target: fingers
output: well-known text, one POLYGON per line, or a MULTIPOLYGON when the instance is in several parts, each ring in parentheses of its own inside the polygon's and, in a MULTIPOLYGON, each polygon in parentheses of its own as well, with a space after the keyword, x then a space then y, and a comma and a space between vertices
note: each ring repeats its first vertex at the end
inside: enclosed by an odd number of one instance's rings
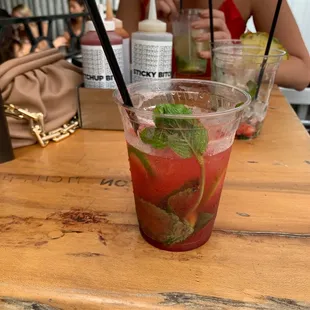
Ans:
POLYGON ((173 15, 174 16, 178 14, 178 10, 176 1, 174 0, 159 0, 157 6, 158 11, 159 11, 165 16, 173 15))
POLYGON ((157 8, 162 14, 166 16, 170 15, 171 11, 171 9, 168 3, 165 2, 167 1, 159 1, 158 4, 157 8))
POLYGON ((199 56, 202 58, 206 59, 210 59, 211 57, 211 52, 209 51, 203 51, 199 53, 199 56))
MULTIPOLYGON (((229 32, 221 31, 215 31, 214 34, 214 40, 227 40, 231 39, 231 36, 229 32)), ((211 34, 208 32, 204 32, 206 33, 200 34, 197 38, 196 36, 196 41, 200 42, 205 41, 207 41, 211 39, 211 34)))
MULTIPOLYGON (((227 40, 231 39, 231 34, 223 31, 216 31, 214 34, 214 40, 227 40)), ((196 38, 196 41, 200 42, 210 40, 211 38, 211 37, 210 33, 205 33, 196 38)), ((210 59, 211 57, 211 52, 209 51, 201 51, 199 54, 200 57, 206 59, 210 59)))
MULTIPOLYGON (((225 20, 222 19, 217 17, 214 17, 213 20, 213 28, 221 31, 229 32, 226 24, 225 20)), ((192 27, 195 29, 210 29, 210 20, 206 18, 205 19, 201 19, 192 23, 192 27)))
MULTIPOLYGON (((230 32, 226 24, 225 16, 223 12, 219 10, 213 10, 213 23, 214 29, 219 31, 220 32, 224 32, 228 34, 229 35, 228 40, 230 37, 230 32)), ((193 28, 196 29, 210 29, 210 17, 209 10, 204 10, 200 12, 201 19, 192 23, 193 28)), ((225 34, 224 36, 224 40, 226 38, 225 34)))
POLYGON ((180 8, 180 0, 173 0, 174 4, 177 9, 178 12, 180 8))
MULTIPOLYGON (((213 18, 220 18, 224 20, 225 22, 225 15, 222 11, 218 10, 212 10, 213 14, 213 18)), ((209 16, 209 10, 203 10, 200 12, 200 16, 203 18, 209 18, 210 14, 209 16)))

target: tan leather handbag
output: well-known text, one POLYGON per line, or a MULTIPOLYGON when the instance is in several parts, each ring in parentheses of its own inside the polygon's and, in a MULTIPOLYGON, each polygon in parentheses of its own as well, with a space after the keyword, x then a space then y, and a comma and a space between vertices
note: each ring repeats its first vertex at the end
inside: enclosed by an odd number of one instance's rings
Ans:
POLYGON ((78 126, 78 122, 76 118, 78 97, 76 89, 82 82, 82 71, 65 60, 62 54, 56 49, 51 49, 46 51, 35 53, 19 58, 7 61, 0 66, 0 86, 4 103, 5 112, 7 117, 13 148, 29 145, 39 142, 41 146, 45 146, 52 140, 57 142, 70 135, 78 126))

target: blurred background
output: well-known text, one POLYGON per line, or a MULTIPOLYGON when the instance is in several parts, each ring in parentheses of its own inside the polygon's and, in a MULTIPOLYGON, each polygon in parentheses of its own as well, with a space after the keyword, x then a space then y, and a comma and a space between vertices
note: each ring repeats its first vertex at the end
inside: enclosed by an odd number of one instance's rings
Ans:
MULTIPOLYGON (((19 4, 26 4, 32 12, 33 16, 39 16, 46 15, 50 16, 69 13, 69 0, 0 0, 0 8, 11 12, 14 7, 19 4)), ((300 92, 290 89, 281 89, 288 100, 309 132, 310 132, 310 86, 305 91, 300 92)), ((287 0, 292 10, 310 55, 310 0, 287 0)), ((64 33, 66 27, 64 21, 65 20, 58 19, 53 22, 52 27, 52 34, 54 38, 64 33)), ((248 30, 255 32, 255 26, 252 19, 250 19, 247 25, 248 30)), ((113 8, 115 12, 118 10, 119 0, 112 0, 113 4, 113 8)), ((97 2, 106 5, 106 0, 97 0, 97 2)))
MULTIPOLYGON (((64 14, 69 12, 67 0, 0 0, 0 8, 6 9, 8 12, 12 12, 12 8, 21 3, 26 4, 32 11, 34 16, 51 15, 60 14, 64 14)), ((310 54, 310 0, 287 0, 289 3, 296 19, 306 44, 310 54)), ((248 23, 248 29, 254 32, 255 28, 252 18, 248 23)), ((112 0, 114 10, 116 11, 119 4, 119 0, 112 0)), ((97 3, 105 4, 107 0, 97 0, 97 3)), ((62 27, 63 26, 59 25, 59 31, 63 31, 62 27)))
MULTIPOLYGON (((19 4, 26 4, 33 12, 35 16, 50 14, 62 14, 66 12, 68 12, 68 1, 66 0, 0 0, 0 7, 5 9, 11 12, 13 7, 19 4)), ((117 9, 119 4, 119 0, 112 0, 113 4, 113 8, 116 10, 117 9)), ((97 3, 100 3, 105 5, 106 0, 97 0, 97 3)))
MULTIPOLYGON (((0 8, 7 10, 10 14, 14 7, 20 4, 24 4, 28 6, 32 12, 34 17, 35 16, 67 14, 69 13, 69 7, 68 0, 0 0, 0 8)), ((65 26, 63 20, 57 20, 53 25, 53 36, 55 37, 62 34, 64 31, 65 26)), ((112 0, 113 8, 116 12, 119 4, 119 0, 112 0)), ((102 4, 106 5, 106 0, 96 0, 96 2, 102 4)))

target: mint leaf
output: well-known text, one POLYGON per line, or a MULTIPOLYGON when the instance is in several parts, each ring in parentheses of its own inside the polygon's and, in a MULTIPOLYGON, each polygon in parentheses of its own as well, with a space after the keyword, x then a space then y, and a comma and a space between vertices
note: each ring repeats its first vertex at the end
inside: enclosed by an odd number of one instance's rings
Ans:
POLYGON ((179 136, 178 134, 173 134, 168 136, 168 144, 171 149, 178 155, 182 158, 187 159, 185 158, 189 158, 193 156, 193 153, 191 148, 187 141, 179 136))
POLYGON ((184 183, 180 188, 176 189, 171 192, 161 200, 160 204, 158 206, 163 209, 168 210, 168 212, 171 212, 171 210, 169 210, 168 202, 169 198, 179 193, 190 189, 191 190, 197 192, 199 187, 199 180, 198 178, 196 179, 190 180, 184 183), (168 205, 168 209, 167 207, 168 205))
POLYGON ((237 108, 243 105, 244 103, 245 102, 241 102, 237 104, 236 103, 235 108, 237 108))
POLYGON ((140 198, 136 198, 136 207, 137 215, 141 228, 145 234, 154 240, 168 245, 184 241, 193 233, 194 229, 185 221, 181 221, 178 216, 172 213, 169 213, 146 201, 140 198))
POLYGON ((197 220, 196 224, 194 228, 194 232, 197 232, 203 228, 211 221, 214 216, 214 214, 206 213, 200 213, 197 220))
POLYGON ((192 143, 194 147, 196 154, 203 155, 207 147, 208 139, 208 135, 207 130, 202 126, 204 125, 200 124, 197 120, 197 122, 195 130, 192 135, 192 143))
POLYGON ((168 140, 167 133, 163 130, 152 127, 147 127, 140 133, 140 137, 143 143, 148 144, 157 149, 162 149, 168 146, 168 140))
POLYGON ((161 117, 161 115, 167 114, 176 115, 188 115, 192 114, 192 110, 181 104, 160 104, 154 110, 154 119, 156 127, 145 128, 140 134, 140 138, 144 143, 149 144, 155 148, 162 149, 166 147, 169 147, 182 158, 189 158, 193 156, 202 156, 206 149, 208 140, 207 131, 197 119, 178 119, 161 117))
POLYGON ((184 219, 188 212, 195 203, 196 203, 198 195, 197 196, 198 191, 196 189, 192 188, 188 188, 188 189, 179 192, 172 196, 168 199, 168 210, 169 210, 178 216, 179 218, 184 219))
POLYGON ((246 85, 247 85, 248 89, 248 92, 252 99, 252 101, 255 97, 258 86, 257 83, 251 80, 249 80, 246 85))
POLYGON ((163 104, 157 105, 153 112, 154 116, 155 126, 158 128, 166 129, 167 130, 171 128, 176 130, 176 124, 182 125, 182 127, 187 127, 192 120, 178 119, 162 117, 160 116, 163 115, 167 114, 174 115, 191 115, 192 113, 191 109, 188 108, 182 104, 170 104, 166 103, 168 104, 163 104))
POLYGON ((170 104, 166 103, 168 104, 163 104, 157 105, 155 109, 154 110, 154 114, 160 115, 163 114, 167 114, 176 115, 180 114, 184 115, 188 115, 192 114, 192 110, 184 105, 182 104, 170 104))
POLYGON ((169 114, 174 115, 192 115, 192 110, 182 104, 160 104, 154 110, 154 119, 157 130, 161 129, 161 141, 168 141, 168 146, 178 155, 183 158, 189 158, 193 156, 202 156, 206 149, 208 140, 207 131, 197 119, 178 119, 161 117, 161 115, 169 114))

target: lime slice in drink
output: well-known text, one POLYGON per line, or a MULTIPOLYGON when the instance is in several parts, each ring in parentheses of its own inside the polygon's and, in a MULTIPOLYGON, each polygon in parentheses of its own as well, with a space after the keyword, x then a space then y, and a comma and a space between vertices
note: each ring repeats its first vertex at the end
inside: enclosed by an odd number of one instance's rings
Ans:
POLYGON ((154 176, 155 174, 155 173, 148 160, 146 155, 137 149, 132 146, 129 145, 128 148, 128 154, 131 161, 131 162, 135 162, 135 165, 140 167, 140 171, 143 169, 145 169, 150 176, 154 176))

